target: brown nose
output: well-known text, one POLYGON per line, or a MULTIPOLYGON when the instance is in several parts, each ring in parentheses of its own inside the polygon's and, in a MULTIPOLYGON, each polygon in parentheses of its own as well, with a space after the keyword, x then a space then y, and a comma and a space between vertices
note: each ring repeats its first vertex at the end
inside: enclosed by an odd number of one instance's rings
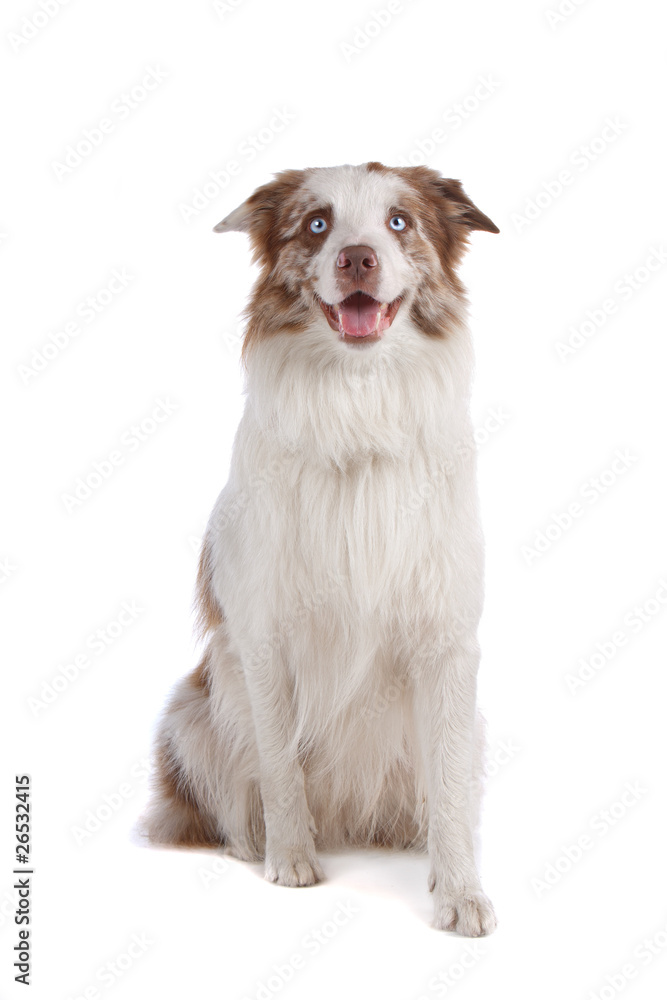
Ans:
POLYGON ((378 264, 377 258, 373 249, 368 246, 358 245, 343 248, 337 257, 337 270, 346 272, 345 276, 349 279, 353 278, 358 279, 367 277, 378 264))

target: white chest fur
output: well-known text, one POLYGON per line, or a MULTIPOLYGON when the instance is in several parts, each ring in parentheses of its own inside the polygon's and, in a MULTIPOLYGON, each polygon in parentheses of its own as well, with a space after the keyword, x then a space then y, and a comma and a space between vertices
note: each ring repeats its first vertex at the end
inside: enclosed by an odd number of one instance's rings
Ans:
POLYGON ((409 629, 418 620, 444 623, 449 616, 461 621, 477 614, 481 564, 472 433, 468 411, 470 355, 467 331, 461 329, 452 340, 426 343, 398 325, 392 340, 377 357, 322 339, 318 331, 295 338, 286 333, 263 347, 249 371, 247 407, 236 439, 229 481, 213 513, 209 530, 214 556, 216 585, 231 631, 254 643, 280 631, 293 633, 290 624, 312 615, 351 632, 351 625, 371 618, 386 631, 398 623, 409 629))

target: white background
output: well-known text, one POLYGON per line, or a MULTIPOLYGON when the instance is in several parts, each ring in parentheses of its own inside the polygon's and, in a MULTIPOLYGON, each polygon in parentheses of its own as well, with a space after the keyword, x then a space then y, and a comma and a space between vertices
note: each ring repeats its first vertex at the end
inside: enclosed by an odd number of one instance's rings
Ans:
POLYGON ((4 623, 0 883, 0 970, 4 998, 27 995, 13 980, 13 785, 16 772, 33 775, 33 998, 84 997, 379 997, 398 1000, 438 997, 656 998, 667 980, 664 836, 664 654, 667 559, 664 542, 664 288, 665 282, 664 33, 649 0, 565 3, 558 21, 555 3, 402 1, 380 29, 372 16, 388 4, 239 1, 231 5, 150 0, 72 0, 47 18, 33 0, 6 0, 2 12, 2 207, 1 211, 3 472, 0 606, 4 623), (360 852, 323 857, 328 882, 298 892, 264 883, 260 869, 211 854, 145 849, 131 835, 144 800, 151 731, 171 685, 195 663, 190 613, 198 539, 225 476, 242 402, 237 321, 253 279, 245 236, 213 236, 211 227, 278 169, 377 160, 397 165, 411 156, 457 178, 502 234, 476 233, 462 273, 470 293, 478 363, 474 399, 488 568, 480 699, 488 721, 492 766, 483 821, 483 880, 500 916, 498 932, 477 944, 431 929, 426 858, 360 852), (119 448, 123 464, 69 512, 63 496, 119 448), (99 144, 66 171, 57 166, 106 117, 112 125, 99 144), (133 427, 147 419, 160 400, 170 400, 174 411, 137 445, 133 427), (565 681, 597 652, 592 678, 572 692, 565 681), (580 346, 563 359, 556 349, 589 319, 580 346), (104 291, 116 269, 129 277, 109 304, 104 291), (232 159, 241 165, 227 185, 209 180, 232 159), (114 627, 124 601, 139 609, 127 628, 114 627), (115 638, 100 654, 89 643, 100 627, 115 638), (122 106, 151 69, 154 89, 122 106), (281 132, 267 131, 277 109, 291 119, 281 132), (101 312, 89 323, 82 303, 91 295, 101 312), (496 431, 483 430, 492 410, 506 415, 496 431), (563 513, 575 502, 580 514, 568 525, 563 513), (527 552, 550 525, 540 554, 527 552), (86 653, 86 668, 61 672, 86 653), (303 966, 284 980, 295 954, 303 966), (264 142, 251 158, 251 136, 264 142))

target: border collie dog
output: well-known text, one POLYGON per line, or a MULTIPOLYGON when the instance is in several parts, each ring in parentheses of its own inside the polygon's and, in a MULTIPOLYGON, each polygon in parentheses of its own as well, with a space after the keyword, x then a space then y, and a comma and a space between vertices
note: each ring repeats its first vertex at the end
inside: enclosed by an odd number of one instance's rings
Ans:
POLYGON ((247 232, 260 270, 246 313, 244 352, 248 397, 233 449, 229 478, 213 509, 202 547, 196 588, 204 655, 196 669, 178 684, 158 726, 153 794, 145 820, 153 843, 218 846, 241 860, 264 860, 266 879, 288 886, 310 886, 324 876, 315 850, 367 845, 428 849, 436 927, 475 936, 492 932, 497 920, 479 881, 476 854, 484 738, 475 698, 480 653, 476 634, 483 603, 483 545, 478 512, 475 448, 469 406, 473 353, 466 318, 466 296, 456 272, 471 230, 499 231, 465 194, 460 183, 426 167, 392 168, 371 161, 363 165, 283 171, 215 226, 215 232, 247 232))

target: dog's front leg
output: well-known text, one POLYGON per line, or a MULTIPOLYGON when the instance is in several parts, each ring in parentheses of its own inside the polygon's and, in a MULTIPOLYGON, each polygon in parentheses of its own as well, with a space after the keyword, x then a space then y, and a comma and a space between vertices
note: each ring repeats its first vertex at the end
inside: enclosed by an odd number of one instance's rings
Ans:
POLYGON ((293 714, 294 710, 283 662, 279 650, 271 650, 266 657, 250 656, 243 666, 251 704, 260 768, 260 786, 266 831, 265 878, 286 886, 305 886, 314 884, 324 877, 316 856, 313 835, 316 831, 306 800, 303 770, 299 762, 294 736, 293 714))
POLYGON ((476 677, 480 651, 475 640, 446 647, 439 657, 430 657, 421 666, 416 685, 416 718, 421 729, 422 751, 427 790, 429 824, 428 843, 431 866, 429 888, 435 895, 435 925, 438 929, 455 930, 466 936, 477 936, 490 933, 495 929, 496 919, 491 903, 482 890, 474 856, 472 820, 473 770, 473 739, 476 709, 476 677))

